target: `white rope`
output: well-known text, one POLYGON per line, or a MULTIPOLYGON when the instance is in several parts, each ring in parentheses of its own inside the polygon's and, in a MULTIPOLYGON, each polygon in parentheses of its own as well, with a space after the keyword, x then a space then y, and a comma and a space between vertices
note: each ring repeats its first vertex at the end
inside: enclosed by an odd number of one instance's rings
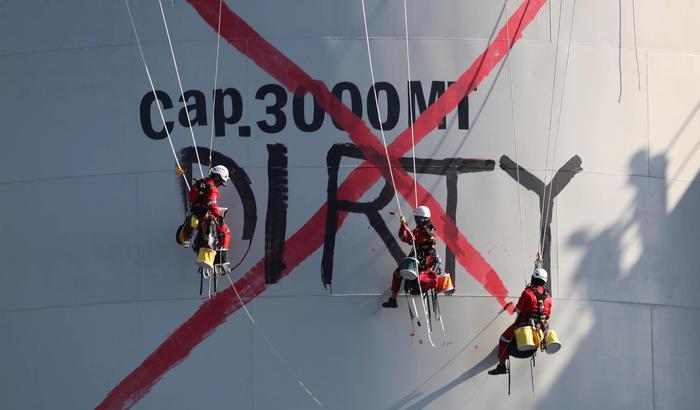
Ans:
MULTIPOLYGON (((570 59, 570 52, 572 41, 572 37, 577 0, 574 0, 570 25, 570 30, 567 48, 567 55, 565 63, 564 73, 562 83, 562 90, 560 100, 558 117, 556 125, 556 130, 554 138, 554 147, 552 163, 552 181, 555 174, 554 168, 556 161, 556 156, 560 126, 563 109, 564 98, 566 86, 569 61, 570 59)), ((553 187, 550 186, 548 195, 546 192, 547 188, 546 173, 549 166, 545 163, 545 177, 543 182, 544 186, 543 191, 543 199, 545 208, 544 217, 542 221, 542 235, 540 247, 541 251, 541 255, 544 259, 544 243, 546 236, 546 226, 549 216, 550 208, 549 204, 551 197, 553 187)))
POLYGON ((292 368, 290 364, 286 361, 282 355, 259 326, 255 320, 240 296, 229 274, 227 272, 225 275, 234 291, 238 300, 245 312, 249 320, 253 326, 263 338, 268 346, 278 359, 286 368, 289 372, 296 380, 299 385, 306 393, 319 407, 323 407, 322 403, 303 382, 297 373, 292 368))
POLYGON ((557 70, 558 64, 559 49, 563 10, 563 0, 560 0, 557 34, 555 49, 554 67, 551 93, 550 108, 548 127, 548 133, 545 158, 543 185, 543 189, 541 197, 542 215, 539 226, 542 237, 538 244, 538 250, 540 255, 544 257, 543 245, 546 226, 545 227, 546 221, 544 220, 545 208, 547 205, 546 200, 546 184, 549 160, 549 152, 553 126, 554 104, 556 89, 556 84, 558 69, 557 70))
MULTIPOLYGON (((428 338, 428 339, 432 347, 436 347, 432 339, 430 328, 430 322, 426 313, 425 317, 426 323, 425 321, 428 338)), ((414 310, 417 314, 418 310, 415 301, 415 295, 410 295, 406 297, 410 297, 413 305, 414 310)), ((420 297, 422 303, 425 310, 425 303, 423 299, 422 292, 419 297, 420 297)), ((420 283, 418 283, 418 286, 420 290, 420 283)))
POLYGON ((405 0, 403 2, 404 9, 405 31, 406 56, 407 64, 408 91, 409 99, 408 104, 410 128, 411 133, 412 151, 412 157, 414 180, 414 188, 415 208, 418 208, 418 198, 416 160, 414 126, 414 117, 412 99, 410 57, 409 47, 408 32, 407 5, 405 0))
MULTIPOLYGON (((414 178, 414 190, 415 208, 418 208, 419 204, 418 199, 416 158, 415 143, 414 124, 413 117, 414 117, 412 100, 411 75, 408 29, 407 6, 406 0, 403 1, 404 11, 405 33, 406 56, 407 66, 408 92, 409 96, 408 106, 409 110, 409 118, 411 134, 412 150, 413 180, 414 178)), ((441 315, 439 320, 444 337, 447 338, 443 319, 441 315)), ((416 250, 415 240, 413 246, 414 252, 417 256, 417 248, 416 250)))
MULTIPOLYGON (((371 49, 369 39, 367 19, 365 5, 365 1, 361 0, 365 35, 368 54, 368 59, 374 96, 377 115, 380 127, 380 131, 390 174, 392 186, 395 190, 395 197, 399 214, 403 216, 399 199, 396 193, 396 185, 386 140, 380 111, 372 60, 371 53, 371 49)), ((428 314, 420 284, 420 278, 418 278, 417 283, 425 317, 427 325, 428 320, 428 314)), ((415 245, 415 238, 411 232, 414 249, 414 256, 418 261, 418 257, 415 245)), ((432 346, 435 347, 431 335, 430 327, 427 326, 428 337, 432 346)), ((417 192, 414 192, 415 196, 417 196, 417 192)), ((415 172, 415 165, 414 167, 414 174, 415 172)))
POLYGON ((204 175, 198 151, 197 146, 188 108, 187 103, 184 96, 184 92, 179 72, 169 31, 167 23, 162 4, 162 0, 158 0, 163 21, 167 37, 170 50, 174 65, 179 86, 181 92, 181 96, 183 105, 187 119, 190 132, 191 135, 200 172, 202 178, 204 178, 204 175))
MULTIPOLYGON (((443 346, 447 340, 447 336, 444 323, 444 319, 441 310, 439 314, 439 319, 437 319, 441 326, 443 336, 444 340, 443 341, 443 346)), ((436 297, 438 301, 438 303, 435 305, 438 306, 438 310, 440 310, 439 306, 439 296, 436 291, 436 297)))
POLYGON ((618 105, 621 101, 623 92, 623 81, 622 58, 622 0, 618 0, 619 6, 619 16, 618 45, 618 57, 619 79, 619 90, 618 105))
POLYGON ((642 91, 641 90, 641 80, 639 60, 638 54, 637 35, 636 24, 637 26, 636 19, 635 4, 635 0, 632 0, 632 6, 633 26, 634 42, 635 52, 635 56, 636 64, 638 79, 638 90, 642 91))
MULTIPOLYGON (((375 100, 375 106, 379 122, 380 130, 381 135, 384 147, 392 185, 396 190, 396 185, 387 146, 379 105, 378 94, 376 88, 376 83, 373 68, 370 45, 369 40, 367 20, 364 0, 361 0, 362 5, 363 19, 368 55, 369 65, 372 84, 372 88, 375 100)), ((400 203, 398 196, 395 191, 395 197, 399 214, 403 216, 400 203)))
MULTIPOLYGON (((519 171, 520 165, 518 157, 517 140, 517 131, 515 105, 513 86, 511 51, 511 39, 508 21, 506 24, 507 46, 507 52, 503 64, 508 64, 509 81, 509 85, 511 101, 512 127, 515 160, 516 166, 516 178, 517 182, 516 189, 518 202, 521 237, 522 257, 523 268, 522 270, 525 282, 527 284, 526 264, 525 247, 525 243, 521 197, 521 192, 520 175, 519 171)), ((507 9, 508 1, 506 1, 506 14, 508 14, 507 9)))
MULTIPOLYGON (((129 4, 128 0, 124 0, 129 16, 133 32, 135 36, 142 61, 147 75, 160 117, 162 121, 165 132, 178 169, 182 169, 175 150, 164 116, 161 106, 157 97, 156 91, 145 57, 137 30, 136 29, 134 19, 129 4)), ((183 173, 182 177, 189 191, 190 186, 186 176, 183 173)))
MULTIPOLYGON (((217 34, 216 57, 215 66, 214 83, 213 92, 216 93, 217 88, 218 76, 218 72, 220 49, 220 34, 221 22, 222 6, 223 0, 219 0, 219 9, 217 30, 217 34)), ((214 133, 215 125, 212 121, 211 130, 210 140, 209 155, 209 168, 212 169, 212 161, 213 149, 214 133)), ((211 113, 214 115, 216 107, 216 94, 214 94, 213 99, 212 105, 212 109, 211 113)))

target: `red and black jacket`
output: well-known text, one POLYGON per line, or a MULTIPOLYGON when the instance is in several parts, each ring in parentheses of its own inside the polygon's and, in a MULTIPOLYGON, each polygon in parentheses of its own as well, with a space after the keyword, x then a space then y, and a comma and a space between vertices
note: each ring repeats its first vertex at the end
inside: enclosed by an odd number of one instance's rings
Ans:
POLYGON ((219 197, 219 191, 214 182, 213 178, 208 177, 197 181, 191 186, 189 193, 189 199, 191 206, 191 212, 198 217, 204 217, 208 211, 210 215, 214 217, 221 218, 223 215, 217 204, 217 201, 219 197))

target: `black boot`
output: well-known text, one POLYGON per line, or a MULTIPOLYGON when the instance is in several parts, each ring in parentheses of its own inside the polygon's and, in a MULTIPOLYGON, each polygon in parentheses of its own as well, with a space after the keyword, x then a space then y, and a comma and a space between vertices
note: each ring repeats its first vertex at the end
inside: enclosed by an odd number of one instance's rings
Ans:
POLYGON ((505 362, 499 362, 499 364, 493 369, 489 371, 488 370, 488 374, 493 375, 507 374, 508 372, 507 368, 506 367, 505 362))
POLYGON ((397 308, 398 306, 397 301, 395 297, 390 297, 387 302, 385 302, 381 305, 385 308, 397 308))

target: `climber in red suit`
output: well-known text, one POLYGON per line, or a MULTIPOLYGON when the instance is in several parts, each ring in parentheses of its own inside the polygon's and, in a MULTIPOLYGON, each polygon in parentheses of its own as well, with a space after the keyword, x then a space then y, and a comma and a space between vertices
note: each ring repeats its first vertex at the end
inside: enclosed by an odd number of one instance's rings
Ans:
MULTIPOLYGON (((403 242, 413 245, 415 239, 415 249, 417 253, 419 275, 418 279, 422 290, 424 291, 435 287, 438 274, 440 269, 439 264, 440 262, 435 249, 436 243, 435 233, 436 231, 430 220, 430 209, 426 206, 419 206, 414 212, 416 227, 412 232, 409 228, 405 217, 401 216, 401 227, 399 233, 399 237, 403 242)), ((382 306, 386 308, 397 308, 397 303, 396 296, 400 289, 403 278, 399 275, 399 267, 392 274, 391 295, 387 302, 383 302, 382 306)), ((413 250, 410 255, 413 256, 413 250)))
POLYGON ((229 179, 229 173, 227 168, 222 165, 217 165, 211 169, 208 177, 197 181, 192 185, 189 194, 189 199, 191 206, 191 213, 199 219, 199 224, 200 234, 204 236, 205 232, 203 232, 209 221, 214 221, 216 226, 216 235, 218 242, 218 246, 224 263, 230 242, 231 233, 224 220, 224 216, 218 206, 217 202, 219 195, 218 186, 225 186, 229 179))
POLYGON ((508 372, 505 362, 509 359, 508 347, 514 336, 516 328, 526 324, 532 320, 535 322, 540 323, 542 328, 546 328, 546 324, 551 312, 552 300, 545 287, 548 277, 547 271, 541 267, 536 267, 532 275, 531 282, 522 293, 516 306, 517 317, 514 323, 504 331, 500 338, 498 346, 498 355, 499 363, 496 368, 489 371, 490 375, 504 374, 508 372))

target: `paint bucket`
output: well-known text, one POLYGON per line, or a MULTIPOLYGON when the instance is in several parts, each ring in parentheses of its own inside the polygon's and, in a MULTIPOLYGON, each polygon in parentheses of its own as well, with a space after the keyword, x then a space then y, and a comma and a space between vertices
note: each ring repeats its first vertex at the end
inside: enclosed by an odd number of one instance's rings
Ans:
POLYGON ((523 326, 516 329, 515 333, 518 351, 530 351, 536 349, 536 345, 534 341, 533 332, 531 326, 523 326))
POLYGON ((546 353, 550 354, 554 354, 560 350, 561 344, 555 331, 553 330, 548 330, 546 334, 545 341, 545 349, 546 353))
POLYGON ((188 246, 189 242, 191 238, 192 230, 188 225, 184 224, 179 226, 176 233, 176 240, 179 245, 184 246, 188 246))
POLYGON ((445 273, 445 274, 437 276, 436 287, 436 291, 439 293, 444 292, 448 292, 454 290, 453 283, 450 274, 445 273))
POLYGON ((195 229, 199 227, 199 219, 197 216, 193 215, 192 215, 190 219, 190 226, 195 229))
POLYGON ((401 277, 407 280, 414 280, 418 278, 418 260, 414 258, 410 257, 404 257, 399 267, 399 273, 401 277))
POLYGON ((207 269, 213 269, 213 265, 216 255, 216 251, 206 247, 201 247, 198 252, 197 263, 201 267, 207 269))

